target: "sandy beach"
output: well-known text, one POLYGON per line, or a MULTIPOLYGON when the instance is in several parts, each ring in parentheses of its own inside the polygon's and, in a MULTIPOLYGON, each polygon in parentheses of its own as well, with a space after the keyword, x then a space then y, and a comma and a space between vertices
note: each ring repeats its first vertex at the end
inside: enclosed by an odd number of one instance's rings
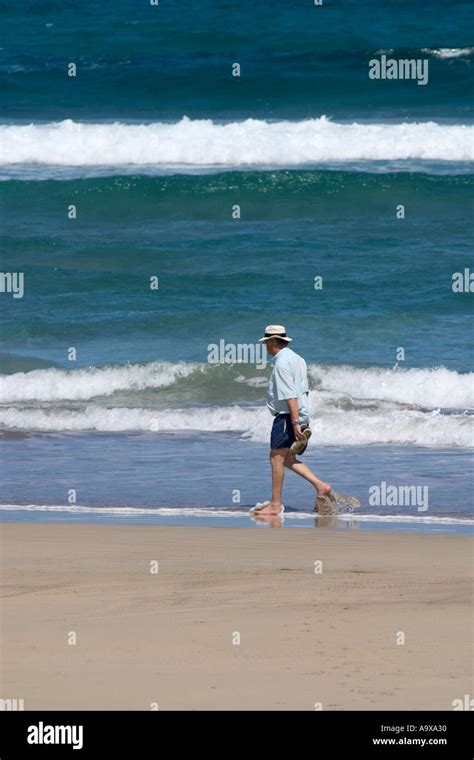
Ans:
POLYGON ((1 525, 2 615, 2 698, 24 699, 24 709, 152 709, 242 709, 301 710, 408 709, 451 710, 453 700, 472 692, 471 638, 472 542, 471 537, 407 533, 318 530, 238 529, 183 527, 16 523, 1 525))

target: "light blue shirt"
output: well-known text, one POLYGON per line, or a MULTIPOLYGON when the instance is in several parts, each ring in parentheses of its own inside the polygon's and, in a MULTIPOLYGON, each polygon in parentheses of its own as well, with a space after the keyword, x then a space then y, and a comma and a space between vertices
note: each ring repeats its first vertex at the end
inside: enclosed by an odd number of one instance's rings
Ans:
POLYGON ((275 355, 273 370, 269 381, 267 395, 267 407, 274 416, 281 413, 290 413, 286 400, 295 397, 298 401, 299 417, 300 423, 309 423, 309 413, 307 407, 307 400, 309 389, 307 375, 307 365, 303 358, 288 347, 284 347, 275 355))

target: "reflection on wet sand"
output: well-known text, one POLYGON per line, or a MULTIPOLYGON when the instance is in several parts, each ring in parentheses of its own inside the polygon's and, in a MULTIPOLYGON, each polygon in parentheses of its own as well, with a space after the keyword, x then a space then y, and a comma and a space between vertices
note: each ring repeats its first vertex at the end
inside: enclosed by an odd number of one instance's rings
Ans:
POLYGON ((357 519, 346 520, 342 521, 338 521, 337 515, 322 515, 316 514, 314 521, 314 527, 319 528, 325 528, 329 527, 342 529, 360 529, 360 525, 357 519))
POLYGON ((268 525, 273 528, 282 527, 284 520, 281 515, 273 514, 275 515, 267 514, 261 514, 255 513, 252 517, 256 523, 264 523, 268 525))
MULTIPOLYGON (((360 525, 357 519, 338 521, 338 515, 327 515, 315 514, 314 523, 314 528, 327 528, 350 529, 360 529, 360 525)), ((273 528, 282 527, 284 522, 284 515, 274 515, 253 513, 252 518, 256 523, 265 524, 273 528)))

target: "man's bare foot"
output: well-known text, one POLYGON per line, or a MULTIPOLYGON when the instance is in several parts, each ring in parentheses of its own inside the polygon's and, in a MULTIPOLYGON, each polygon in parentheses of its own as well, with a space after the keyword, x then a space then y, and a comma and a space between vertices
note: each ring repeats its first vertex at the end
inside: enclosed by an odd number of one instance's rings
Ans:
POLYGON ((252 510, 255 514, 262 515, 277 515, 284 511, 284 508, 282 504, 275 504, 277 503, 266 501, 262 505, 257 507, 252 510))

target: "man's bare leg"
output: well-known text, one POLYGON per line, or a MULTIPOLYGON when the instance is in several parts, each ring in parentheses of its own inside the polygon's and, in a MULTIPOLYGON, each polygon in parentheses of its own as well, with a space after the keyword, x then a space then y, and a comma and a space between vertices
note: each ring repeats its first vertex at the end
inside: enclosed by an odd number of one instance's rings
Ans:
POLYGON ((319 497, 325 497, 331 490, 331 486, 317 477, 307 465, 296 459, 296 458, 288 449, 284 461, 284 466, 291 470, 302 477, 313 485, 317 491, 319 497))
POLYGON ((271 514, 280 513, 282 505, 281 497, 284 478, 285 458, 289 452, 289 448, 284 448, 280 449, 272 449, 270 452, 270 461, 272 469, 272 499, 270 503, 261 508, 253 510, 259 514, 271 514))

